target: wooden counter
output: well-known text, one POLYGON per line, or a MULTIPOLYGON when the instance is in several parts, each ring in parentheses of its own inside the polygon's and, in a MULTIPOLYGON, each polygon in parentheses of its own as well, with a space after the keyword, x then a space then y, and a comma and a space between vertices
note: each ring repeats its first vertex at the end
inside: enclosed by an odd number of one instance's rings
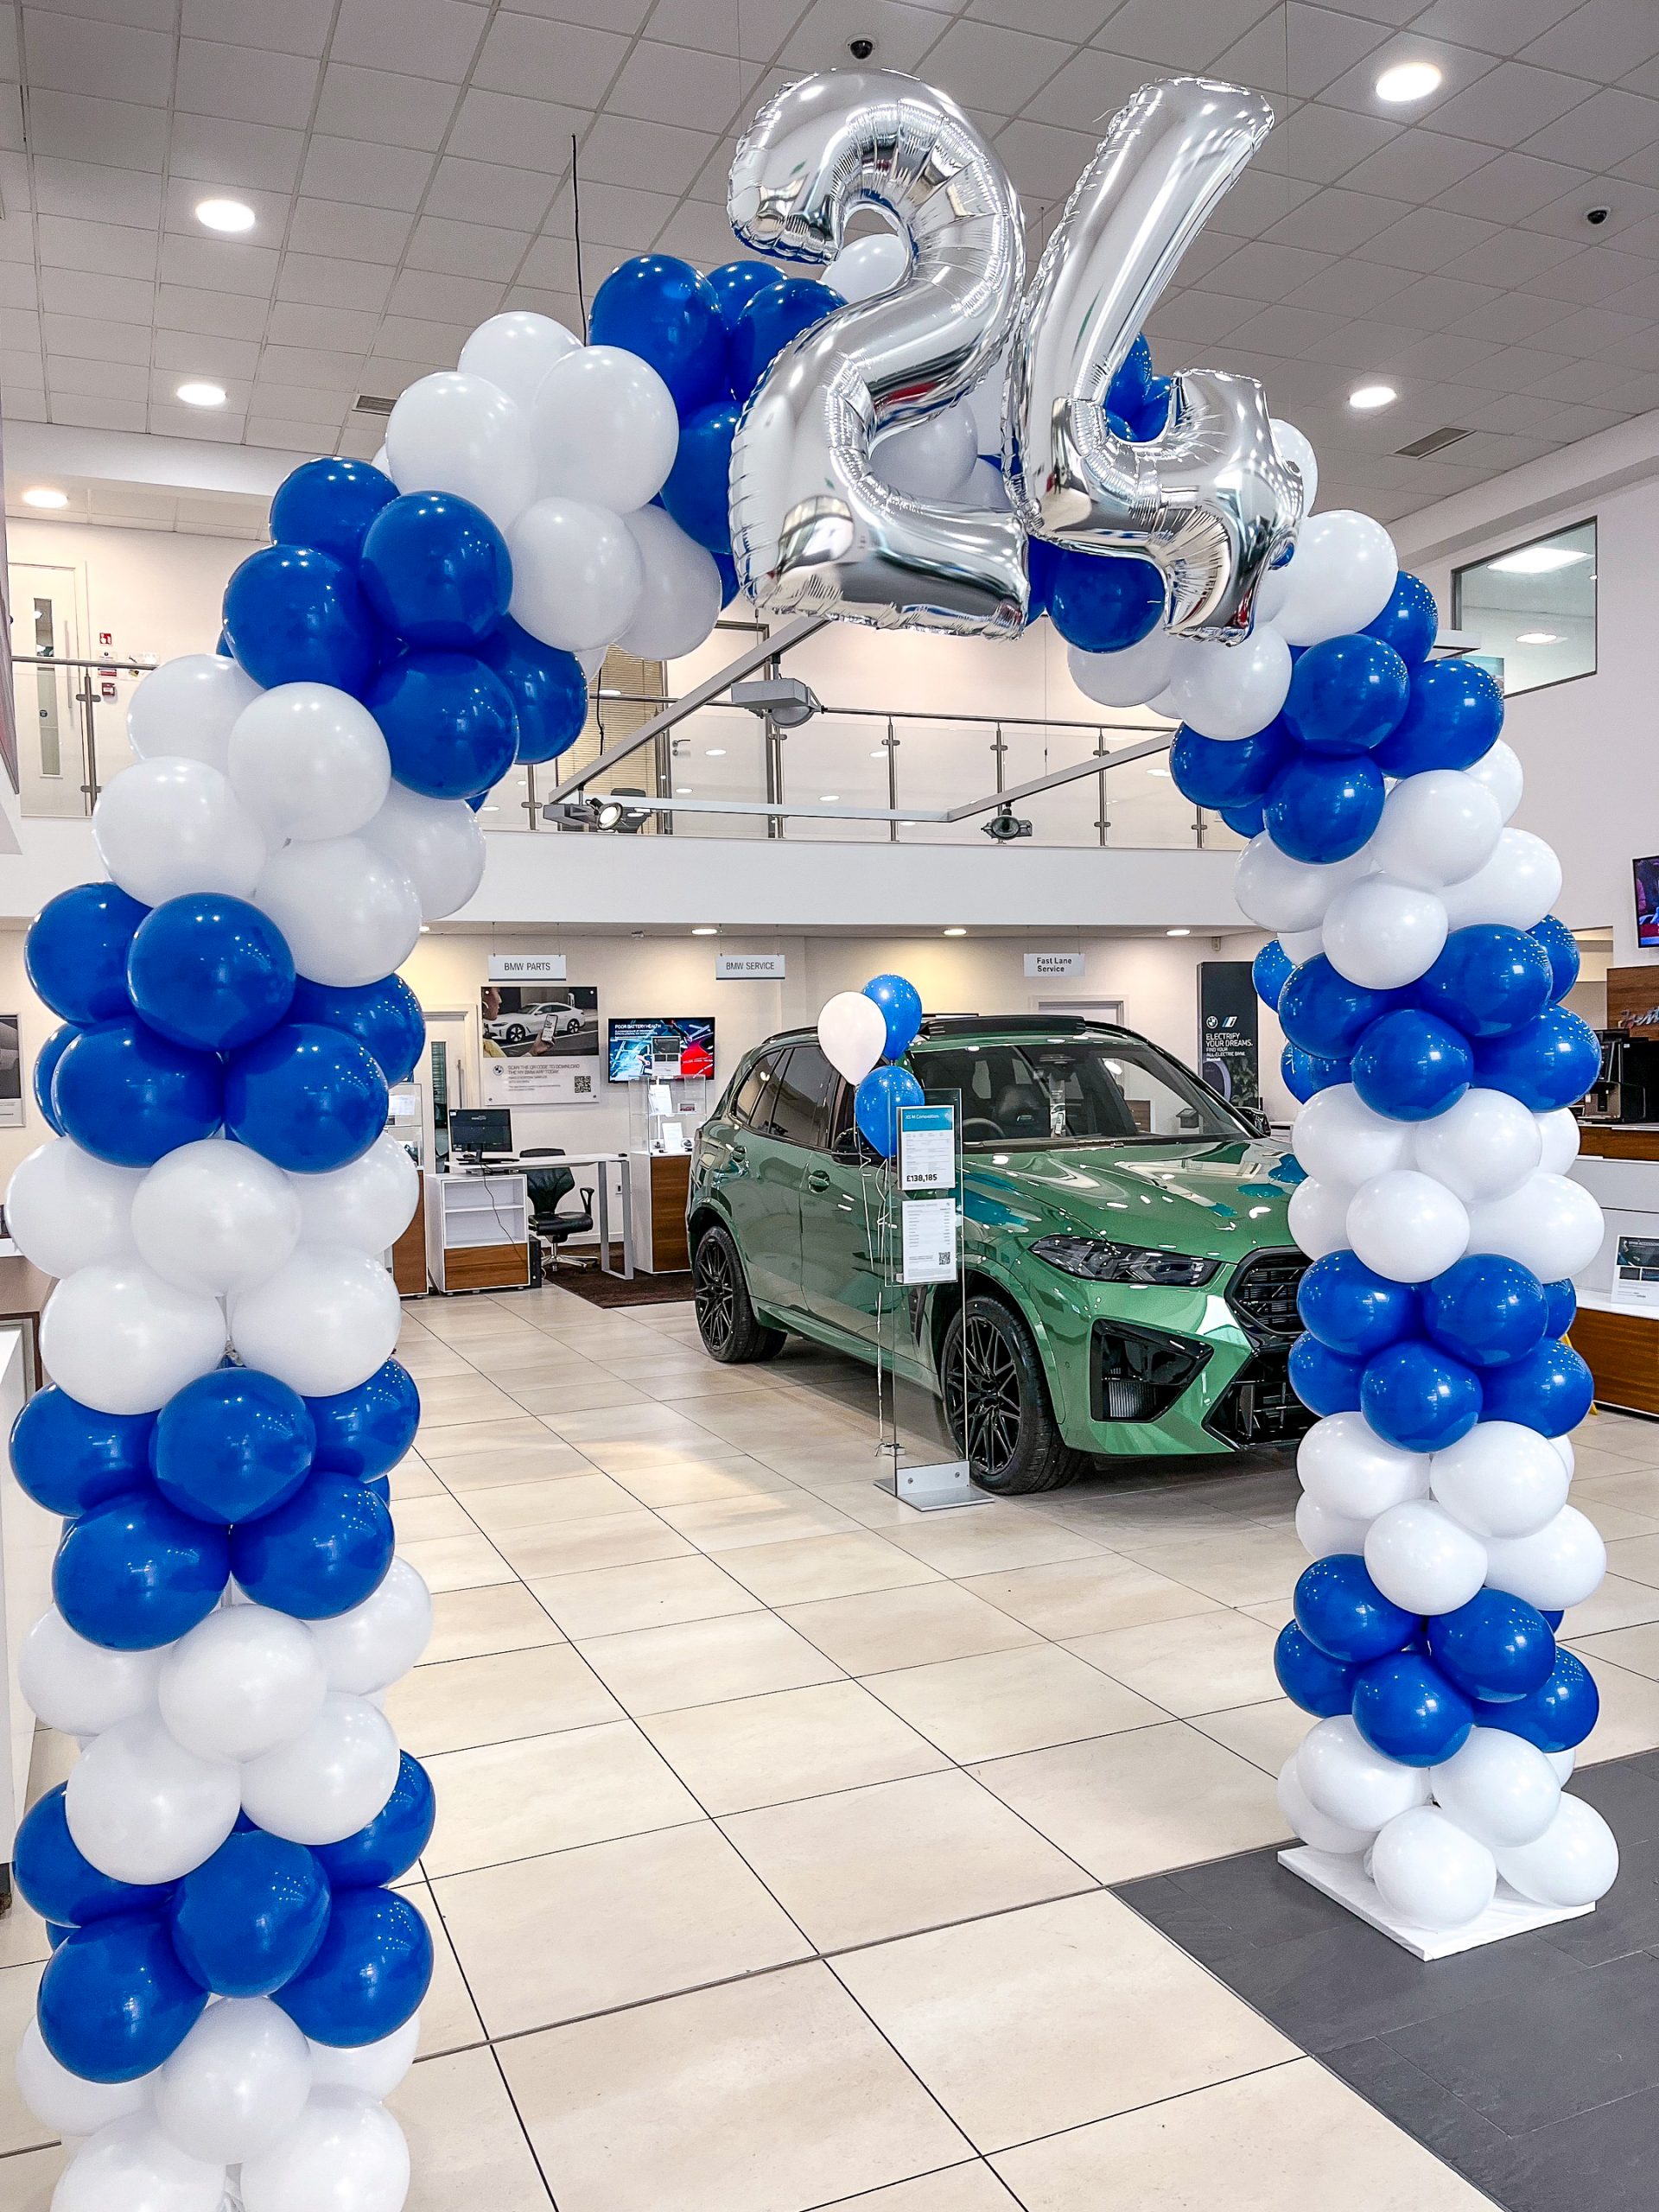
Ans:
POLYGON ((1613 1159, 1659 1161, 1659 1124, 1643 1123, 1620 1124, 1585 1122, 1580 1125, 1580 1148, 1581 1155, 1613 1159))
POLYGON ((1591 1368, 1597 1402, 1659 1416, 1659 1311, 1580 1303, 1569 1332, 1569 1341, 1591 1368))

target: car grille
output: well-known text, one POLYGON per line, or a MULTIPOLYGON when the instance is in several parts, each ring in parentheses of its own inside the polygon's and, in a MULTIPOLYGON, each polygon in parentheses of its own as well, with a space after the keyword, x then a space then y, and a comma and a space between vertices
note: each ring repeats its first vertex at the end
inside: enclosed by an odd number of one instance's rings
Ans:
POLYGON ((1224 1440, 1241 1447, 1288 1440, 1301 1436, 1316 1418, 1296 1395, 1288 1378, 1286 1358, 1269 1352, 1250 1361, 1232 1381, 1206 1419, 1205 1427, 1224 1440))
POLYGON ((1299 1286, 1310 1261, 1306 1255, 1292 1247, 1259 1251, 1237 1268, 1225 1293, 1229 1305, 1250 1335, 1281 1338, 1294 1338, 1302 1329, 1296 1302, 1299 1286))

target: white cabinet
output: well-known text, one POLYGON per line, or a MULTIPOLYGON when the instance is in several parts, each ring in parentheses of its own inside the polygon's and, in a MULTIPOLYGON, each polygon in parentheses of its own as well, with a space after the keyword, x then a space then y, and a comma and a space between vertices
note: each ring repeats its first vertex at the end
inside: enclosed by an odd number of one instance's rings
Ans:
POLYGON ((424 1182, 428 1271, 434 1287, 441 1293, 523 1287, 528 1283, 529 1201, 527 1179, 524 1173, 510 1171, 498 1173, 426 1175, 424 1182))

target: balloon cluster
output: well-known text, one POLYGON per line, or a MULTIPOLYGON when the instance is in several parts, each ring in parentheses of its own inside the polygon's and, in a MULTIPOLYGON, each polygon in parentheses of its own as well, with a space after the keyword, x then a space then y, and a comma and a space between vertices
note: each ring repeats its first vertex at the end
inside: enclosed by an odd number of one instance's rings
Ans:
POLYGON ((817 1037, 825 1057, 855 1088, 855 1111, 857 1128, 866 1141, 884 1160, 892 1160, 899 1150, 900 1109, 924 1103, 923 1089, 910 1071, 898 1065, 919 1031, 922 1017, 920 996, 907 978, 886 973, 873 979, 861 992, 838 993, 826 1002, 818 1018, 817 1037))
POLYGON ((1284 1079, 1299 1100, 1290 1229, 1309 1255, 1290 1378, 1317 1420, 1300 1446, 1298 1530, 1313 1554, 1277 1651, 1281 1682, 1318 1721, 1280 1778, 1281 1809, 1315 1849, 1358 1854, 1392 1912, 1433 1929, 1465 1926, 1491 1904, 1499 1877, 1522 1896, 1554 1907, 1591 1903, 1613 1879, 1617 1848, 1599 1815, 1560 1789, 1597 1712, 1592 1678, 1554 1638, 1562 1610, 1590 1596, 1606 1565, 1597 1529, 1567 1502, 1573 1459, 1567 1434, 1589 1408, 1592 1378, 1564 1338, 1576 1306, 1571 1279, 1599 1249, 1600 1210, 1567 1173, 1579 1146, 1572 1106, 1599 1068, 1594 1034, 1561 1004, 1579 970, 1572 934, 1550 914, 1561 870, 1547 844, 1507 825, 1522 797, 1520 763, 1501 738, 1502 693, 1479 667, 1429 658, 1437 623, 1427 588, 1399 570, 1388 534, 1357 514, 1306 521, 1289 563, 1270 578, 1249 647, 1185 646, 1171 690, 1185 715, 1171 752, 1179 788, 1249 836, 1236 887, 1245 913, 1278 935, 1255 959, 1256 986, 1284 1027, 1284 1079))

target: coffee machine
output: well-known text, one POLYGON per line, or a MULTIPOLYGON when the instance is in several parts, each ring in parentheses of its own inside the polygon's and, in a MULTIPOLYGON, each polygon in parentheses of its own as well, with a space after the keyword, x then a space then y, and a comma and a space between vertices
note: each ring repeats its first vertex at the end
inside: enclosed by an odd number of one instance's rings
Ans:
POLYGON ((1602 1055, 1600 1073, 1585 1099, 1584 1119, 1599 1122, 1646 1123, 1659 1121, 1659 1036, 1617 1029, 1597 1032, 1602 1055))

